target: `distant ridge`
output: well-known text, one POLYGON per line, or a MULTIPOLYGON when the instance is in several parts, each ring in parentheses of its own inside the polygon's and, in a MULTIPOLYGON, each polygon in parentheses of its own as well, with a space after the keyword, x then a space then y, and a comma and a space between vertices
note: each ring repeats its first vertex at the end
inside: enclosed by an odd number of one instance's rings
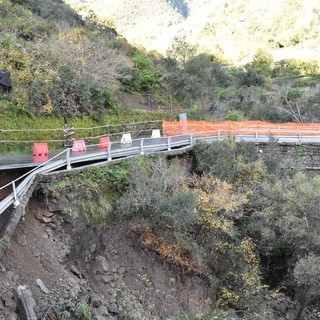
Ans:
POLYGON ((320 59, 320 0, 314 0, 258 0, 157 0, 153 1, 149 0, 65 0, 80 11, 91 10, 103 21, 112 21, 118 33, 122 35, 131 43, 145 48, 149 51, 155 50, 162 54, 166 54, 177 38, 185 39, 188 43, 197 47, 198 53, 204 52, 211 53, 229 63, 241 64, 251 60, 258 50, 262 49, 272 54, 277 50, 276 56, 286 57, 286 52, 290 52, 290 59, 295 51, 303 52, 302 50, 312 51, 311 59, 320 59))

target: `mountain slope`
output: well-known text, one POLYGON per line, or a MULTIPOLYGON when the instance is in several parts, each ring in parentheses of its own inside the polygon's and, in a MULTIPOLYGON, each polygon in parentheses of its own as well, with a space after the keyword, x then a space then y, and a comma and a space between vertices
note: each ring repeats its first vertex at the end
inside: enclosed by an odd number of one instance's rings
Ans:
MULTIPOLYGON (((200 0, 160 0, 156 1, 144 0, 133 1, 125 0, 114 1, 88 0, 84 2, 80 0, 66 0, 77 8, 81 3, 81 10, 91 10, 96 13, 99 18, 114 21, 117 31, 133 43, 143 46, 148 50, 156 50, 161 53, 165 53, 176 37, 185 38, 188 42, 197 46, 199 52, 208 52, 222 56, 225 60, 239 62, 250 58, 258 49, 262 48, 273 51, 286 48, 299 49, 307 49, 314 52, 319 51, 319 43, 320 3, 316 0, 305 1, 301 0, 289 1, 264 0, 256 1, 238 1, 222 0, 218 1, 200 0)), ((313 58, 317 57, 315 52, 313 58)))

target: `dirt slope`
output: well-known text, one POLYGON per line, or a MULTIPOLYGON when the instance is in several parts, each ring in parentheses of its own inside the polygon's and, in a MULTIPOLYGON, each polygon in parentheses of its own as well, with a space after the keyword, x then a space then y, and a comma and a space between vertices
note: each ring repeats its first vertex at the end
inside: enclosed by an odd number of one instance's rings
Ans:
POLYGON ((19 285, 28 285, 36 302, 35 310, 39 319, 56 319, 52 306, 69 301, 83 301, 92 306, 95 319, 168 319, 181 312, 192 313, 209 308, 210 300, 210 291, 206 280, 196 275, 185 274, 166 263, 157 255, 142 247, 129 226, 124 223, 96 228, 81 219, 72 219, 58 212, 49 212, 44 198, 41 193, 31 199, 28 212, 19 226, 11 243, 11 247, 2 259, 0 267, 0 320, 8 320, 18 319, 13 291, 19 285), (49 291, 46 295, 36 284, 36 279, 41 279, 49 291))

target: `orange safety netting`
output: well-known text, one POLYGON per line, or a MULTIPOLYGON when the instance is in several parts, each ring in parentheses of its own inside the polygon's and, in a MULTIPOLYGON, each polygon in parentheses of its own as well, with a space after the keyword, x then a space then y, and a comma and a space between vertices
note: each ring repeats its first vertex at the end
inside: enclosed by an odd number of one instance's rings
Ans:
POLYGON ((261 135, 284 136, 295 136, 299 135, 304 136, 311 136, 320 135, 320 123, 274 123, 259 121, 242 121, 238 122, 232 121, 220 121, 216 122, 210 121, 197 121, 182 120, 175 122, 163 121, 162 127, 164 136, 171 136, 187 134, 191 134, 197 136, 224 135, 261 135))

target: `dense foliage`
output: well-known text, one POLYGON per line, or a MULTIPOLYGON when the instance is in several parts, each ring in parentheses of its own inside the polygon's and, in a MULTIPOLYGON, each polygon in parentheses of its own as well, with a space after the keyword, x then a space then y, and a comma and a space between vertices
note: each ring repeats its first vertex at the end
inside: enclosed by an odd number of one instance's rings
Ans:
POLYGON ((75 198, 65 208, 65 213, 73 215, 83 214, 89 219, 103 224, 115 221, 130 221, 130 227, 139 237, 142 244, 157 252, 185 272, 201 274, 209 278, 214 305, 219 308, 241 310, 247 319, 263 319, 267 311, 264 301, 267 289, 280 289, 297 302, 298 308, 290 310, 292 319, 301 319, 305 307, 319 298, 317 287, 320 275, 318 266, 319 254, 319 193, 320 177, 311 178, 299 170, 288 169, 271 144, 267 153, 259 153, 253 143, 225 141, 211 144, 196 144, 191 168, 182 158, 169 160, 162 156, 148 157, 126 160, 120 163, 99 168, 89 168, 79 175, 73 175, 62 180, 53 181, 46 192, 52 196, 57 196, 70 188, 80 190, 79 199, 75 198), (80 209, 77 203, 83 203, 80 209))
MULTIPOLYGON (((227 309, 242 310, 246 319, 259 319, 264 313, 262 299, 266 284, 271 288, 282 288, 284 292, 296 300, 298 307, 293 318, 301 319, 305 307, 318 299, 320 234, 319 215, 319 178, 310 178, 300 171, 282 169, 291 166, 281 163, 281 157, 269 146, 269 152, 259 156, 254 144, 226 141, 213 144, 199 144, 194 147, 193 167, 189 168, 179 160, 168 160, 162 157, 142 158, 98 169, 94 168, 53 183, 46 191, 55 196, 72 188, 79 190, 80 201, 70 202, 65 211, 72 216, 80 213, 75 210, 77 203, 84 203, 81 209, 87 219, 100 223, 106 223, 113 219, 130 222, 132 228, 139 236, 142 243, 165 257, 184 271, 197 273, 209 278, 215 307, 227 309)), ((0 5, 0 70, 10 70, 13 83, 13 92, 0 91, 0 129, 19 129, 13 133, 0 132, 1 140, 24 139, 33 133, 24 129, 61 128, 65 125, 88 127, 96 125, 158 119, 169 116, 163 113, 156 113, 155 109, 169 110, 182 105, 192 118, 240 120, 244 118, 272 121, 320 121, 319 63, 315 61, 284 60, 275 64, 267 50, 257 50, 251 63, 237 68, 224 63, 219 55, 197 54, 196 48, 182 37, 177 39, 165 58, 131 46, 112 29, 100 23, 94 15, 82 18, 61 0, 1 0, 0 5), (118 98, 124 93, 147 95, 151 109, 147 112, 136 112, 130 105, 123 105, 118 98)), ((301 35, 288 39, 281 33, 281 43, 300 41, 301 35)), ((82 136, 97 135, 96 130, 82 130, 82 136)), ((42 132, 41 136, 33 135, 32 139, 38 140, 50 137, 42 132)), ((76 306, 67 305, 70 314, 76 312, 76 306)), ((63 134, 61 130, 53 133, 57 139, 63 134)), ((222 310, 219 318, 227 319, 222 310)), ((13 145, 7 144, 6 151, 11 149, 13 145)))
POLYGON ((219 120, 224 119, 239 120, 245 118, 272 121, 316 121, 320 119, 318 74, 320 69, 316 61, 283 60, 275 64, 267 51, 261 49, 257 51, 252 62, 242 67, 236 68, 224 64, 220 57, 203 53, 198 54, 195 46, 188 43, 185 37, 177 38, 168 53, 168 57, 164 58, 156 54, 152 55, 131 46, 111 28, 101 23, 93 13, 84 19, 61 0, 17 1, 3 0, 0 4, 0 51, 1 57, 0 70, 10 70, 13 83, 12 93, 0 92, 0 113, 9 117, 32 116, 61 117, 66 122, 75 117, 88 116, 95 120, 101 119, 105 114, 126 114, 131 107, 130 103, 123 106, 118 97, 123 92, 138 93, 149 98, 143 102, 152 108, 170 109, 180 106, 187 108, 189 117, 219 120))

